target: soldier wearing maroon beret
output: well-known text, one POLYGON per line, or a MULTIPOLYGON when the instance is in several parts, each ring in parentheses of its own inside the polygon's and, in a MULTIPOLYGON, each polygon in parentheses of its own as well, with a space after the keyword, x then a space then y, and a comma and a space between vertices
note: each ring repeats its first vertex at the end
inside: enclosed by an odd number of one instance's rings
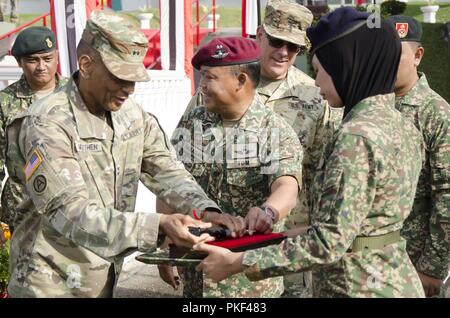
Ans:
POLYGON ((251 40, 239 37, 227 37, 223 38, 216 38, 212 40, 198 51, 192 59, 192 64, 196 69, 200 70, 202 65, 209 66, 222 66, 253 63, 259 61, 260 53, 260 49, 258 44, 251 40))
MULTIPOLYGON (((261 52, 258 44, 254 40, 238 37, 226 37, 214 39, 201 48, 192 59, 192 64, 201 74, 199 89, 203 97, 204 105, 198 106, 182 118, 171 140, 178 157, 211 199, 216 202, 224 213, 206 212, 200 219, 227 227, 237 236, 257 232, 264 233, 284 231, 285 217, 296 204, 301 176, 302 148, 294 131, 287 122, 261 102, 261 98, 256 91, 260 76, 259 56, 261 52)), ((251 283, 244 275, 240 274, 218 283, 205 279, 203 285, 203 297, 279 297, 283 291, 283 277, 269 279, 251 283)), ((169 283, 176 286, 172 271, 160 265, 161 276, 169 283)))

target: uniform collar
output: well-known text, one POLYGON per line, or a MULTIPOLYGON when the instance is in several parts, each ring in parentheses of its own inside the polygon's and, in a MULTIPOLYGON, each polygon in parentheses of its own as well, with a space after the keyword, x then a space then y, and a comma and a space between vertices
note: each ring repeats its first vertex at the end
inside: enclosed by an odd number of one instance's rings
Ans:
POLYGON ((90 113, 80 94, 75 80, 78 76, 78 72, 76 72, 67 83, 66 89, 70 104, 73 111, 78 133, 79 137, 83 139, 89 138, 102 139, 107 139, 111 140, 113 135, 113 131, 106 121, 90 113))
POLYGON ((22 74, 18 82, 18 84, 16 92, 16 96, 19 98, 29 98, 33 97, 34 93, 33 91, 26 80, 24 74, 22 74))
POLYGON ((385 109, 390 107, 394 105, 395 100, 395 96, 394 92, 389 94, 385 94, 368 97, 361 101, 357 103, 343 119, 343 123, 347 122, 363 113, 369 112, 375 114, 380 114, 385 113, 385 109))
POLYGON ((428 82, 424 73, 418 71, 419 79, 414 85, 407 93, 407 94, 398 100, 397 103, 413 106, 419 106, 423 105, 427 98, 427 94, 423 94, 424 91, 428 91, 430 88, 428 82))
MULTIPOLYGON (((35 93, 31 88, 25 78, 25 74, 22 74, 20 79, 19 79, 17 88, 16 92, 16 96, 19 98, 31 98, 33 97, 35 93)), ((55 90, 61 86, 65 83, 60 76, 57 73, 55 74, 56 80, 55 90)))
POLYGON ((287 75, 284 79, 273 93, 273 94, 269 96, 268 95, 264 93, 264 88, 262 87, 258 87, 257 91, 262 95, 268 96, 269 98, 267 101, 269 101, 296 96, 294 91, 293 88, 295 85, 295 71, 294 66, 291 66, 288 70, 287 75))
POLYGON ((261 103, 261 98, 256 91, 253 99, 251 104, 239 122, 238 127, 243 130, 257 132, 260 130, 261 122, 264 117, 265 116, 261 116, 266 113, 269 109, 261 103))

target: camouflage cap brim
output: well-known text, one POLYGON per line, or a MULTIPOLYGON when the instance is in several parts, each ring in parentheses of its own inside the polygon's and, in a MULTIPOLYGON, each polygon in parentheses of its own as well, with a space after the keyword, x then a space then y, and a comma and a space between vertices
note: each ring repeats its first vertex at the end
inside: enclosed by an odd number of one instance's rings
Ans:
POLYGON ((102 51, 98 53, 100 53, 104 64, 111 73, 118 78, 123 80, 135 82, 145 82, 150 80, 148 73, 142 62, 137 62, 133 63, 127 62, 120 58, 118 55, 111 51, 102 51))
POLYGON ((308 48, 310 47, 310 43, 306 35, 306 31, 304 31, 297 29, 282 31, 281 32, 279 28, 276 28, 266 24, 263 24, 264 31, 269 35, 272 37, 280 39, 289 42, 294 43, 294 44, 308 48))

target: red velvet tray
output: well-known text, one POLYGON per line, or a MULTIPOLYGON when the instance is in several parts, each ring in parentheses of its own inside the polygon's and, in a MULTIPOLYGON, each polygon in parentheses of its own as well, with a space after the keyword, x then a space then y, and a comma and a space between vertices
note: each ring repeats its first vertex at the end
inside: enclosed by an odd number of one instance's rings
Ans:
POLYGON ((220 241, 216 241, 208 242, 208 244, 221 247, 226 248, 232 251, 237 252, 245 251, 251 249, 255 249, 267 246, 281 243, 287 236, 282 233, 270 233, 268 234, 260 234, 248 235, 238 238, 231 238, 226 240, 220 241))

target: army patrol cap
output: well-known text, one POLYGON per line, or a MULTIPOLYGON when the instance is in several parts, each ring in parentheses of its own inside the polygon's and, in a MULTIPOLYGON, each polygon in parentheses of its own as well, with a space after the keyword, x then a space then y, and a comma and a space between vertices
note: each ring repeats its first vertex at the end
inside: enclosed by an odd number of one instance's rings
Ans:
POLYGON ((35 27, 30 27, 20 32, 17 37, 11 50, 11 54, 15 57, 30 55, 36 53, 46 53, 52 51, 56 48, 54 35, 51 30, 46 27, 40 26, 35 27))
POLYGON ((111 12, 99 11, 93 11, 87 23, 81 39, 94 49, 100 53, 103 62, 108 70, 115 76, 120 79, 128 81, 139 82, 147 81, 150 79, 144 66, 143 61, 147 51, 148 45, 148 41, 144 34, 134 25, 128 20, 123 17, 111 12))
POLYGON ((273 37, 305 47, 309 47, 309 42, 306 36, 306 28, 310 26, 313 20, 313 15, 310 10, 294 1, 286 0, 269 0, 266 6, 265 16, 263 24, 263 28, 267 34, 273 37))
POLYGON ((387 21, 391 22, 395 27, 399 36, 401 41, 421 42, 422 32, 422 27, 421 23, 412 17, 399 15, 395 15, 388 18, 387 21))

